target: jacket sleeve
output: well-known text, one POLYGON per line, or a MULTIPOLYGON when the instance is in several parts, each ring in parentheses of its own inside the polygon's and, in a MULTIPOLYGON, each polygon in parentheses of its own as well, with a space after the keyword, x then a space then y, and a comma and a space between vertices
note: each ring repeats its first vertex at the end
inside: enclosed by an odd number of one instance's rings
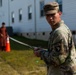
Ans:
POLYGON ((57 31, 54 35, 53 43, 51 48, 49 52, 48 50, 46 51, 42 51, 41 53, 41 57, 47 64, 52 65, 58 65, 62 64, 66 61, 66 57, 67 58, 69 54, 68 41, 69 40, 71 40, 67 33, 65 33, 65 34, 60 31, 57 31))

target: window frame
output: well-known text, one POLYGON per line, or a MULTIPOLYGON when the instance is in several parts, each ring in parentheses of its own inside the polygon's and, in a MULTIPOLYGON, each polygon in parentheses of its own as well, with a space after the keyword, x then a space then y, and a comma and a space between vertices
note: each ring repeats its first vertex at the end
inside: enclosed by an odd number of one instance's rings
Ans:
POLYGON ((62 0, 57 0, 55 1, 59 3, 59 8, 61 12, 63 11, 62 8, 62 0))
POLYGON ((28 18, 29 20, 32 19, 32 5, 29 5, 28 8, 28 18))
POLYGON ((0 7, 2 7, 2 2, 3 4, 2 0, 0 0, 0 7))
POLYGON ((43 8, 44 4, 44 0, 41 0, 39 4, 40 6, 40 17, 43 17, 44 16, 44 12, 43 8))
POLYGON ((10 0, 12 1, 14 0, 10 0))
POLYGON ((14 18, 15 20, 15 16, 14 12, 11 12, 11 22, 14 23, 15 22, 14 18))
POLYGON ((20 8, 19 11, 19 22, 23 21, 22 20, 22 8, 20 8))

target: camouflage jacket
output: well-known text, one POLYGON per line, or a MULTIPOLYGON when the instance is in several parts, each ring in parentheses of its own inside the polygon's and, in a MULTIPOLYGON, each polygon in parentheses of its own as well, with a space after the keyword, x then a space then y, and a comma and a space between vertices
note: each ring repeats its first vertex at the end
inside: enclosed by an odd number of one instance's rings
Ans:
MULTIPOLYGON (((49 38, 48 46, 48 50, 46 51, 42 51, 41 56, 41 57, 47 65, 48 67, 48 72, 49 70, 52 74, 51 70, 53 71, 53 68, 56 69, 56 67, 59 72, 59 70, 62 71, 60 70, 65 71, 69 71, 67 70, 71 71, 70 70, 74 72, 76 71, 76 66, 75 68, 76 64, 76 54, 73 40, 71 32, 69 28, 65 25, 63 21, 61 21, 58 26, 55 30, 51 32, 51 34, 49 38)), ((62 75, 63 74, 58 74, 58 75, 62 75)), ((56 74, 54 75, 57 75, 57 72, 56 74)), ((51 75, 51 74, 47 74, 50 75, 51 75)), ((55 73, 55 69, 54 71, 55 73)))

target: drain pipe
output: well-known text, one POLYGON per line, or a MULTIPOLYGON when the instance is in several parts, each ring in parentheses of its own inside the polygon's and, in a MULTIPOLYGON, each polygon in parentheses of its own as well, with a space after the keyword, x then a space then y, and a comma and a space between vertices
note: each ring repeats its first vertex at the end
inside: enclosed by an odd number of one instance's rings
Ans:
POLYGON ((10 27, 10 0, 8 0, 8 23, 10 27))
POLYGON ((35 39, 37 39, 37 33, 36 22, 36 0, 34 0, 34 15, 35 13, 34 18, 35 30, 35 39))

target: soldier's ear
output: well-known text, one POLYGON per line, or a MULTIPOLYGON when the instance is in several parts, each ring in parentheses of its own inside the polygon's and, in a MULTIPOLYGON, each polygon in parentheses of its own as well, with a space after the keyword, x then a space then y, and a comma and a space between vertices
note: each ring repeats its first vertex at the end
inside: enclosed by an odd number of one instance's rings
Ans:
POLYGON ((59 11, 59 15, 62 15, 62 13, 63 12, 59 11))

